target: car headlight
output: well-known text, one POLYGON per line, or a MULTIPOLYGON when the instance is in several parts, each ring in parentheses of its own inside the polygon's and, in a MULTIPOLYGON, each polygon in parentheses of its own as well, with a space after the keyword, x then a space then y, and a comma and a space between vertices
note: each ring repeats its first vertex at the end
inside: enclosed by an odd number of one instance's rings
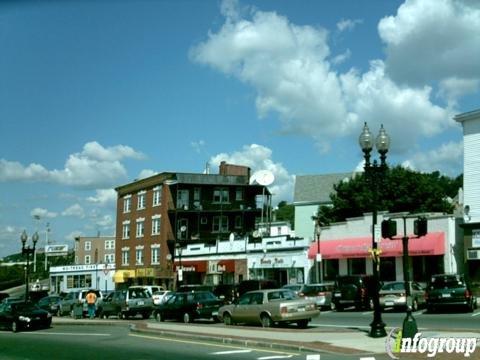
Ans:
POLYGON ((19 316, 19 320, 22 321, 27 322, 27 323, 31 321, 30 317, 24 316, 19 316))

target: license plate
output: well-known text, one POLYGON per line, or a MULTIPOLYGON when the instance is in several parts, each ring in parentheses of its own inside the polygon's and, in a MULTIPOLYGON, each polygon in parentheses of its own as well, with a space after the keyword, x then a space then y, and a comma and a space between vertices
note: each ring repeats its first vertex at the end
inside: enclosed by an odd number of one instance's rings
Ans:
POLYGON ((450 298, 451 296, 451 294, 447 293, 449 294, 442 294, 442 297, 445 298, 450 298))
POLYGON ((138 303, 136 304, 140 305, 144 305, 144 301, 138 301, 138 303))
POLYGON ((341 297, 341 294, 339 293, 335 293, 334 296, 337 297, 341 297))
POLYGON ((393 306, 394 304, 394 302, 390 302, 392 301, 388 302, 385 302, 385 306, 393 306))

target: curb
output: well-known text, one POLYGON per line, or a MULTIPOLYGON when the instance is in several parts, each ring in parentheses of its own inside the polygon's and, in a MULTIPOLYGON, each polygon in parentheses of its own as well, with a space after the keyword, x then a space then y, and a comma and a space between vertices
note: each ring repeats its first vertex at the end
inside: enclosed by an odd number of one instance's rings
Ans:
POLYGON ((197 340, 228 345, 235 345, 247 347, 253 347, 265 349, 272 349, 288 351, 295 351, 305 353, 317 353, 321 352, 333 355, 372 355, 375 353, 354 349, 334 346, 327 343, 317 342, 313 345, 309 346, 304 343, 293 342, 287 343, 281 343, 269 342, 268 340, 260 341, 255 339, 242 337, 225 337, 210 335, 203 335, 181 331, 154 329, 150 328, 144 324, 130 324, 130 331, 135 333, 162 336, 169 338, 181 338, 187 340, 197 340))

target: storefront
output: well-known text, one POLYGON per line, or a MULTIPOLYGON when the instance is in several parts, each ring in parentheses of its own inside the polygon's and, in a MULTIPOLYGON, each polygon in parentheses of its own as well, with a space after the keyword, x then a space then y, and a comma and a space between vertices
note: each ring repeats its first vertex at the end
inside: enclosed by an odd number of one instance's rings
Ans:
POLYGON ((89 265, 78 265, 64 266, 50 267, 50 288, 55 293, 75 291, 76 290, 93 288, 104 291, 113 290, 115 287, 114 281, 115 271, 115 264, 91 264, 89 265))

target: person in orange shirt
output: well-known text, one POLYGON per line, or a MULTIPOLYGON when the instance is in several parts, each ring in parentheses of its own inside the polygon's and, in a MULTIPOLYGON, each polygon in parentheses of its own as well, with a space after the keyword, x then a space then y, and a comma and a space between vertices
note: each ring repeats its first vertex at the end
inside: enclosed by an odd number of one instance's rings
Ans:
POLYGON ((88 308, 88 315, 90 319, 93 319, 95 317, 96 303, 97 298, 96 294, 92 291, 89 291, 86 296, 86 300, 88 308))

